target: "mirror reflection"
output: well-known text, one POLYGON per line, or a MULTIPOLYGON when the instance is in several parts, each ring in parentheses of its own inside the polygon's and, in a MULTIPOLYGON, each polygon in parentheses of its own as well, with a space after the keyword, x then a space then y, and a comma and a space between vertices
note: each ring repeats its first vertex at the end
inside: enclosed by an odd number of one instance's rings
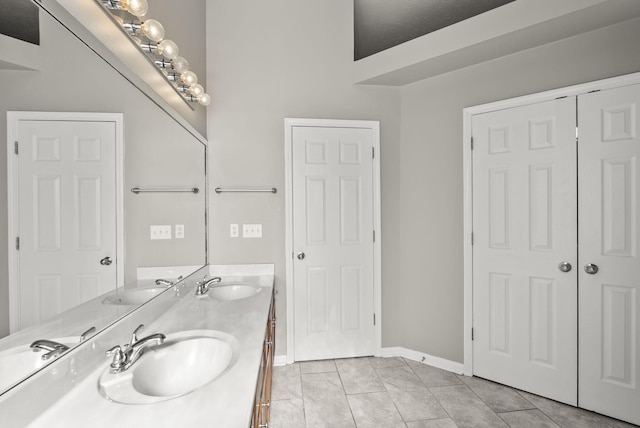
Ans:
MULTIPOLYGON (((0 272, 5 279, 0 286, 0 357, 16 359, 27 373, 53 361, 59 353, 80 343, 84 337, 94 334, 170 286, 157 280, 174 282, 206 263, 205 188, 205 140, 197 131, 182 124, 160 107, 50 15, 31 2, 9 0, 2 3, 0 16, 8 9, 25 12, 11 20, 39 18, 39 44, 12 34, 2 20, 0 39, 0 134, 7 136, 7 150, 0 151, 0 168, 4 168, 6 210, 0 211, 0 222, 8 225, 6 233, 0 234, 0 272), (198 188, 199 192, 166 192, 132 193, 131 188, 198 188), (179 267, 168 275, 140 274, 140 267, 179 267)), ((17 367, 17 362, 6 364, 3 358, 0 367, 17 367)), ((4 389, 0 371, 0 393, 4 389)))

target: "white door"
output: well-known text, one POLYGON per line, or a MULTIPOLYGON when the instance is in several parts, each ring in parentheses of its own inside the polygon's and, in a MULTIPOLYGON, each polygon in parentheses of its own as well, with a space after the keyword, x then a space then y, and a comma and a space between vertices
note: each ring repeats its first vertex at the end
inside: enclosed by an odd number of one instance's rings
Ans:
POLYGON ((13 331, 45 319, 115 288, 116 278, 116 122, 33 120, 17 120, 16 140, 19 148, 14 161, 14 231, 19 239, 19 249, 16 247, 18 286, 13 288, 17 295, 17 307, 12 307, 13 331))
POLYGON ((307 126, 294 128, 292 139, 293 223, 293 249, 296 257, 293 264, 294 297, 295 361, 374 355, 375 348, 374 323, 374 277, 373 162, 372 158, 373 140, 373 129, 307 126))
POLYGON ((577 384, 577 301, 576 218, 577 203, 576 177, 575 96, 562 99, 472 116, 473 150, 473 370, 475 375, 575 405, 577 384), (563 273, 558 267, 561 262, 569 263, 573 269, 563 273))
POLYGON ((579 96, 579 249, 580 261, 579 272, 580 342, 579 402, 581 407, 640 424, 640 175, 638 169, 640 158, 640 85, 635 85, 579 96), (584 270, 587 264, 598 266, 598 272, 588 273, 584 270))

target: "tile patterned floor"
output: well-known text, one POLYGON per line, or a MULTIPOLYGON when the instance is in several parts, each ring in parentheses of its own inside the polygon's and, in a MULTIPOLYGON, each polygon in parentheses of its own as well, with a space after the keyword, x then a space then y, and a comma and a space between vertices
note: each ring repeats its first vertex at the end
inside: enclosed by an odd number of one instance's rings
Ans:
POLYGON ((372 358, 365 358, 304 362, 274 368, 270 428, 434 428, 501 427, 524 428, 542 427, 557 428, 628 428, 636 426, 477 378, 459 376, 449 372, 402 358, 372 358))

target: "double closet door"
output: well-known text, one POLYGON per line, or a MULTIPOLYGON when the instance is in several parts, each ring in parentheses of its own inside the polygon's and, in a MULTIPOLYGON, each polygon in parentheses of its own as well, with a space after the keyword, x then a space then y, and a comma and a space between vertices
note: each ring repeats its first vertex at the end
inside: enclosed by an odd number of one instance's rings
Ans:
POLYGON ((636 423, 640 423, 640 217, 640 180, 637 169, 640 153, 640 139, 637 134, 640 121, 640 85, 632 85, 472 116, 473 152, 473 371, 476 375, 560 401, 636 423))

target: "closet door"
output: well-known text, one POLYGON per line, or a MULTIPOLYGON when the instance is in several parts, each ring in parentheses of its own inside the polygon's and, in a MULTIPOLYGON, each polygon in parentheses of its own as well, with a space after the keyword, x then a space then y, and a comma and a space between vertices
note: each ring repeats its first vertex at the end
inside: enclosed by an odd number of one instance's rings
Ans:
POLYGON ((579 317, 580 368, 579 373, 579 406, 640 424, 640 242, 640 178, 637 165, 640 160, 640 139, 638 135, 640 120, 640 84, 579 96, 579 230, 579 317))
POLYGON ((473 152, 473 323, 474 331, 473 354, 475 375, 519 388, 573 405, 577 404, 577 289, 576 220, 577 214, 575 112, 576 98, 571 97, 477 115, 472 118, 473 152))

